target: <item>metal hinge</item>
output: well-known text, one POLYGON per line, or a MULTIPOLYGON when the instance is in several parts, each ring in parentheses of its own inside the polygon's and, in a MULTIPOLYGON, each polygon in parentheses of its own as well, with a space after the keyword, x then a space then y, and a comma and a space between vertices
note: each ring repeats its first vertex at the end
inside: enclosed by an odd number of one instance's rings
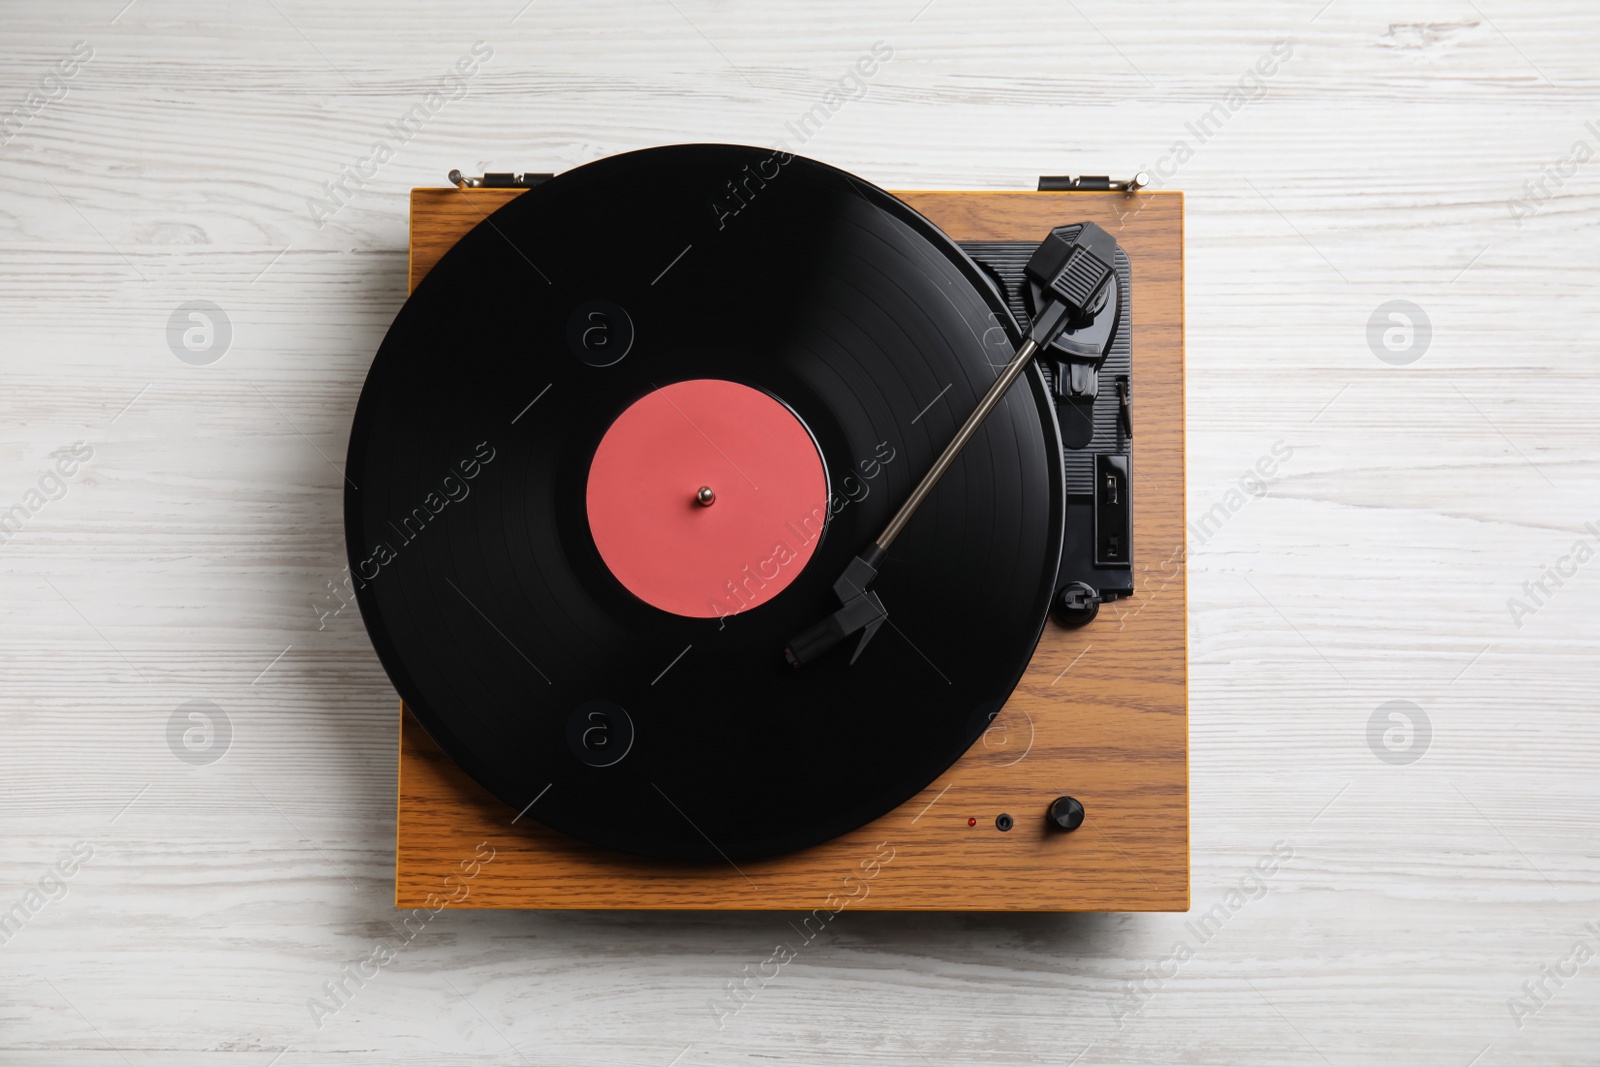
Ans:
POLYGON ((1093 176, 1087 175, 1076 177, 1065 175, 1046 175, 1039 178, 1038 191, 1122 191, 1130 194, 1148 186, 1151 182, 1147 172, 1140 171, 1128 180, 1115 180, 1105 176, 1093 176))
POLYGON ((554 173, 486 173, 480 177, 466 177, 458 170, 451 170, 448 175, 448 180, 459 188, 532 188, 554 177, 554 173))

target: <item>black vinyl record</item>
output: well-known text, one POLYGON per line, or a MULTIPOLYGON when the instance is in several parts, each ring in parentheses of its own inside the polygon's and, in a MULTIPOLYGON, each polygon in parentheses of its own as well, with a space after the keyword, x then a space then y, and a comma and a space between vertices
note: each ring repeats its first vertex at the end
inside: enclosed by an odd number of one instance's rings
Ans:
POLYGON ((383 665, 418 720, 453 759, 517 813, 584 840, 648 856, 717 862, 782 853, 821 842, 887 813, 935 781, 986 728, 1025 670, 1045 621, 1061 552, 1064 494, 1059 434, 1042 375, 1032 368, 988 419, 893 546, 875 583, 890 620, 852 665, 853 641, 801 669, 785 663, 785 643, 840 607, 831 587, 847 563, 870 544, 984 393, 1021 338, 1001 296, 953 242, 898 199, 843 172, 800 157, 733 145, 684 145, 627 153, 569 171, 510 201, 459 241, 426 276, 396 318, 369 372, 351 431, 345 501, 347 545, 362 614, 383 665), (650 606, 617 580, 597 549, 585 508, 585 482, 602 435, 632 403, 670 384, 705 379, 747 384, 780 401, 808 430, 826 466, 830 514, 803 570, 771 600, 726 618, 689 618, 650 606), (586 348, 590 321, 605 324, 604 344, 586 348))

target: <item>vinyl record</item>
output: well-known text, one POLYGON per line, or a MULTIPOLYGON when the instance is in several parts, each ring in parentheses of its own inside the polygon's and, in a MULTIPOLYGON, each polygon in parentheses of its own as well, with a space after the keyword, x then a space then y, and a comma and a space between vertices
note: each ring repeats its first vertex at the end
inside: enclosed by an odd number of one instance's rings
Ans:
POLYGON ((869 545, 993 380, 1021 338, 1001 296, 954 243, 898 199, 813 160, 748 147, 689 144, 615 156, 563 174, 505 204, 457 243, 426 276, 398 315, 373 363, 354 421, 347 462, 346 536, 362 614, 384 667, 418 720, 453 759, 518 813, 583 840, 650 856, 719 862, 793 851, 846 832, 894 809, 936 780, 986 728, 1025 670, 1045 619, 1061 553, 1064 489, 1055 413, 1037 369, 1009 393, 893 546, 875 583, 890 620, 853 665, 847 645, 798 670, 785 663, 784 644, 840 606, 830 587, 852 557, 869 545))

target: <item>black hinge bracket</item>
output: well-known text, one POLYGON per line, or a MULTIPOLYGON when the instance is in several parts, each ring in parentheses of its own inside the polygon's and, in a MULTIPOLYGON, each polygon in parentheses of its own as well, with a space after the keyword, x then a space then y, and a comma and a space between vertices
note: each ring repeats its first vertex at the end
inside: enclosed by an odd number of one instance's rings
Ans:
POLYGON ((1045 175, 1040 177, 1038 183, 1038 191, 1120 191, 1132 194, 1150 185, 1149 174, 1142 171, 1135 174, 1130 180, 1116 180, 1106 176, 1096 176, 1086 175, 1075 177, 1067 175, 1045 175))
POLYGON ((451 170, 448 175, 448 181, 459 188, 532 188, 554 177, 553 173, 486 173, 479 177, 466 177, 458 170, 451 170))

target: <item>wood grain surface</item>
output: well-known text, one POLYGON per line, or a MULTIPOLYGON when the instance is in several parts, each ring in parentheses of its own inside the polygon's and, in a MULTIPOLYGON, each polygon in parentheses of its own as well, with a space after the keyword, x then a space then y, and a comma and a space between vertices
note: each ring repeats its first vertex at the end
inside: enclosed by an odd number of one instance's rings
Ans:
POLYGON ((21 1067, 390 1064, 880 1065, 1594 1067, 1600 1034, 1600 963, 1566 963, 1600 911, 1600 564, 1572 550, 1600 522, 1599 217, 1600 33, 1592 0, 1293 0, 1287 3, 623 0, 480 3, 140 0, 11 0, 0 15, 0 115, 29 111, 0 134, 0 514, 26 500, 42 504, 0 547, 0 917, 38 890, 40 907, 0 942, 0 1063, 21 1067), (617 151, 696 139, 774 145, 778 140, 889 189, 1032 189, 1039 174, 1154 172, 1158 188, 1185 192, 1192 905, 1189 914, 841 914, 782 967, 766 962, 801 913, 444 911, 408 931, 393 906, 397 709, 358 616, 328 590, 343 568, 341 472, 352 410, 374 352, 407 292, 407 192, 462 171, 561 171, 617 151), (232 325, 227 352, 208 366, 180 361, 167 337, 174 310, 194 299, 216 303, 232 325), (176 757, 168 726, 189 701, 210 701, 231 731, 179 716, 176 757), (1430 329, 1411 337, 1380 308, 1397 299, 1420 307, 1430 329), (382 943, 397 955, 360 987, 342 976, 382 943), (479 40, 493 50, 459 89, 443 80, 479 40), (80 441, 94 449, 60 488, 45 473, 80 441), (879 40, 894 51, 857 90, 847 76, 879 40), (49 871, 80 842, 94 851, 57 890, 49 871), (337 979, 351 990, 331 1017, 307 1005, 337 979), (832 114, 800 144, 788 130, 820 104, 832 114), (94 54, 55 84, 79 40, 94 54))
MULTIPOLYGON (((395 902, 404 907, 439 906, 441 889, 482 841, 497 857, 477 875, 465 903, 473 907, 832 910, 1105 911, 1186 910, 1189 904, 1187 717, 1184 543, 1182 194, 903 192, 900 196, 956 240, 1037 240, 1054 226, 1085 220, 1103 224, 1128 252, 1133 269, 1136 597, 1107 607, 1095 624, 1075 631, 1049 622, 1028 670, 990 729, 953 768, 900 808, 849 834, 790 856, 742 864, 662 865, 584 844, 523 818, 456 769, 408 713, 401 716, 395 902), (1044 807, 1064 792, 1079 797, 1089 812, 1084 826, 1070 836, 1045 829, 1044 807), (994 827, 1001 813, 1016 819, 1010 833, 994 827)), ((509 190, 413 189, 410 258, 413 287, 457 239, 518 193, 509 190)))

